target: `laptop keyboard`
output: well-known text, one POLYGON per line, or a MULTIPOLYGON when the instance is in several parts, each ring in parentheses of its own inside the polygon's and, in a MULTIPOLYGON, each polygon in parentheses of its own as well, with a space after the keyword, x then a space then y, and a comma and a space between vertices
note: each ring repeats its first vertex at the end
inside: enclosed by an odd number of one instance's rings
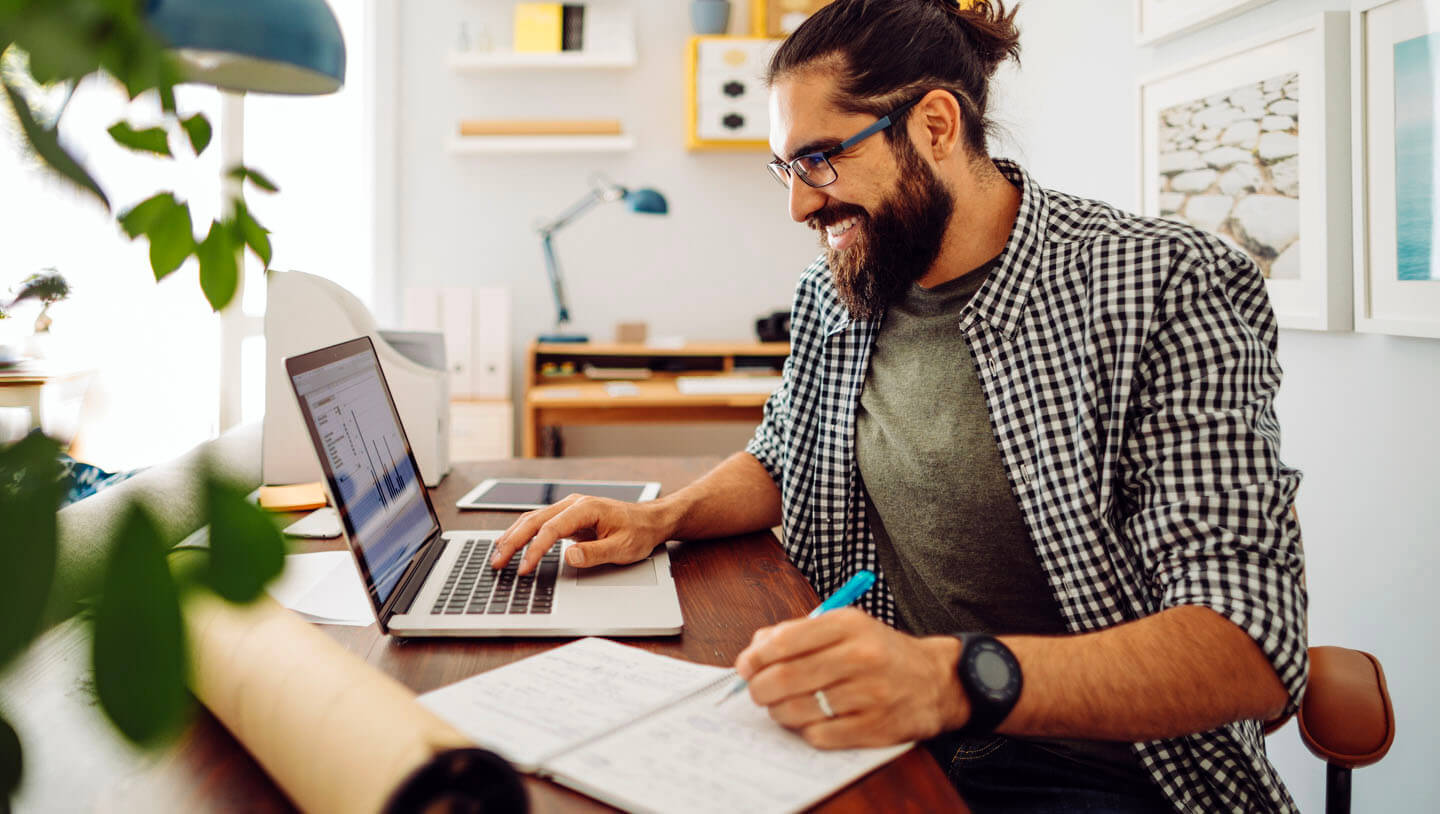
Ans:
POLYGON ((517 575, 519 551, 503 569, 497 570, 488 565, 494 540, 479 538, 468 538, 463 541, 462 551, 451 569, 431 610, 432 614, 550 614, 560 563, 559 545, 554 546, 545 554, 536 570, 524 576, 517 575))

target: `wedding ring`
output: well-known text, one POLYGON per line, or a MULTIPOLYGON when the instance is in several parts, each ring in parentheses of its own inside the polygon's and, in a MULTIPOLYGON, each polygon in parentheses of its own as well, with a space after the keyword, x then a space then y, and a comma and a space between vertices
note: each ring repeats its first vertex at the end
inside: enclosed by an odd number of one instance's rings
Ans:
POLYGON ((820 709, 825 716, 832 719, 836 717, 836 713, 831 706, 823 690, 816 690, 813 694, 816 701, 820 709))

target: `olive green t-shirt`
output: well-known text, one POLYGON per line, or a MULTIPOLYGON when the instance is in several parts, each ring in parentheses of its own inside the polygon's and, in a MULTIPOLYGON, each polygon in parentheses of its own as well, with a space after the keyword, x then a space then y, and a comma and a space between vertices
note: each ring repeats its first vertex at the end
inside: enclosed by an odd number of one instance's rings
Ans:
POLYGON ((888 308, 872 350, 857 417, 857 463, 869 498, 867 509, 880 560, 904 625, 917 636, 962 632, 1060 634, 1066 630, 1010 486, 991 427, 988 408, 970 350, 958 325, 960 311, 989 276, 993 262, 929 290, 914 284, 888 308))
MULTIPOLYGON (((988 407, 969 347, 958 325, 961 311, 996 266, 993 260, 970 273, 927 290, 915 283, 888 308, 872 349, 857 416, 856 457, 867 498, 867 512, 879 560, 893 594, 901 623, 914 635, 984 633, 1063 634, 1067 630, 1008 479, 992 429, 988 407)), ((1127 743, 1033 738, 1030 742, 1099 772, 1134 783, 1149 783, 1127 743)))

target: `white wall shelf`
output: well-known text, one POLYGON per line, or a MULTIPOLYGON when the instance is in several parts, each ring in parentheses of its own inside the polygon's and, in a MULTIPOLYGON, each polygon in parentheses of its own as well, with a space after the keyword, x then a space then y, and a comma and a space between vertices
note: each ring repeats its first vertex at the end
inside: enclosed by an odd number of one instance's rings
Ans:
POLYGON ((452 69, 461 72, 491 72, 545 69, 622 69, 634 67, 637 63, 637 52, 632 44, 626 47, 592 51, 575 51, 552 53, 517 53, 509 51, 469 52, 450 52, 449 64, 452 69))
POLYGON ((457 154, 505 154, 579 152, 627 152, 635 149, 635 139, 630 136, 487 136, 453 137, 448 144, 450 152, 457 154))

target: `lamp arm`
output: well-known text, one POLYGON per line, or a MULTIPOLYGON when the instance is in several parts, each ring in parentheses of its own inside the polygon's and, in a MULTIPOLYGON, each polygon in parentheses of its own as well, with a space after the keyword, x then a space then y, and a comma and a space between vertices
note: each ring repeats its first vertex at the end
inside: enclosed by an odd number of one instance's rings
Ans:
POLYGON ((597 204, 607 200, 605 189, 592 189, 583 197, 552 221, 537 228, 544 236, 559 230, 570 223, 597 204))
POLYGON ((552 229, 541 229, 542 241, 547 271, 557 312, 557 328, 566 325, 570 319, 565 299, 558 261, 552 242, 552 229))

